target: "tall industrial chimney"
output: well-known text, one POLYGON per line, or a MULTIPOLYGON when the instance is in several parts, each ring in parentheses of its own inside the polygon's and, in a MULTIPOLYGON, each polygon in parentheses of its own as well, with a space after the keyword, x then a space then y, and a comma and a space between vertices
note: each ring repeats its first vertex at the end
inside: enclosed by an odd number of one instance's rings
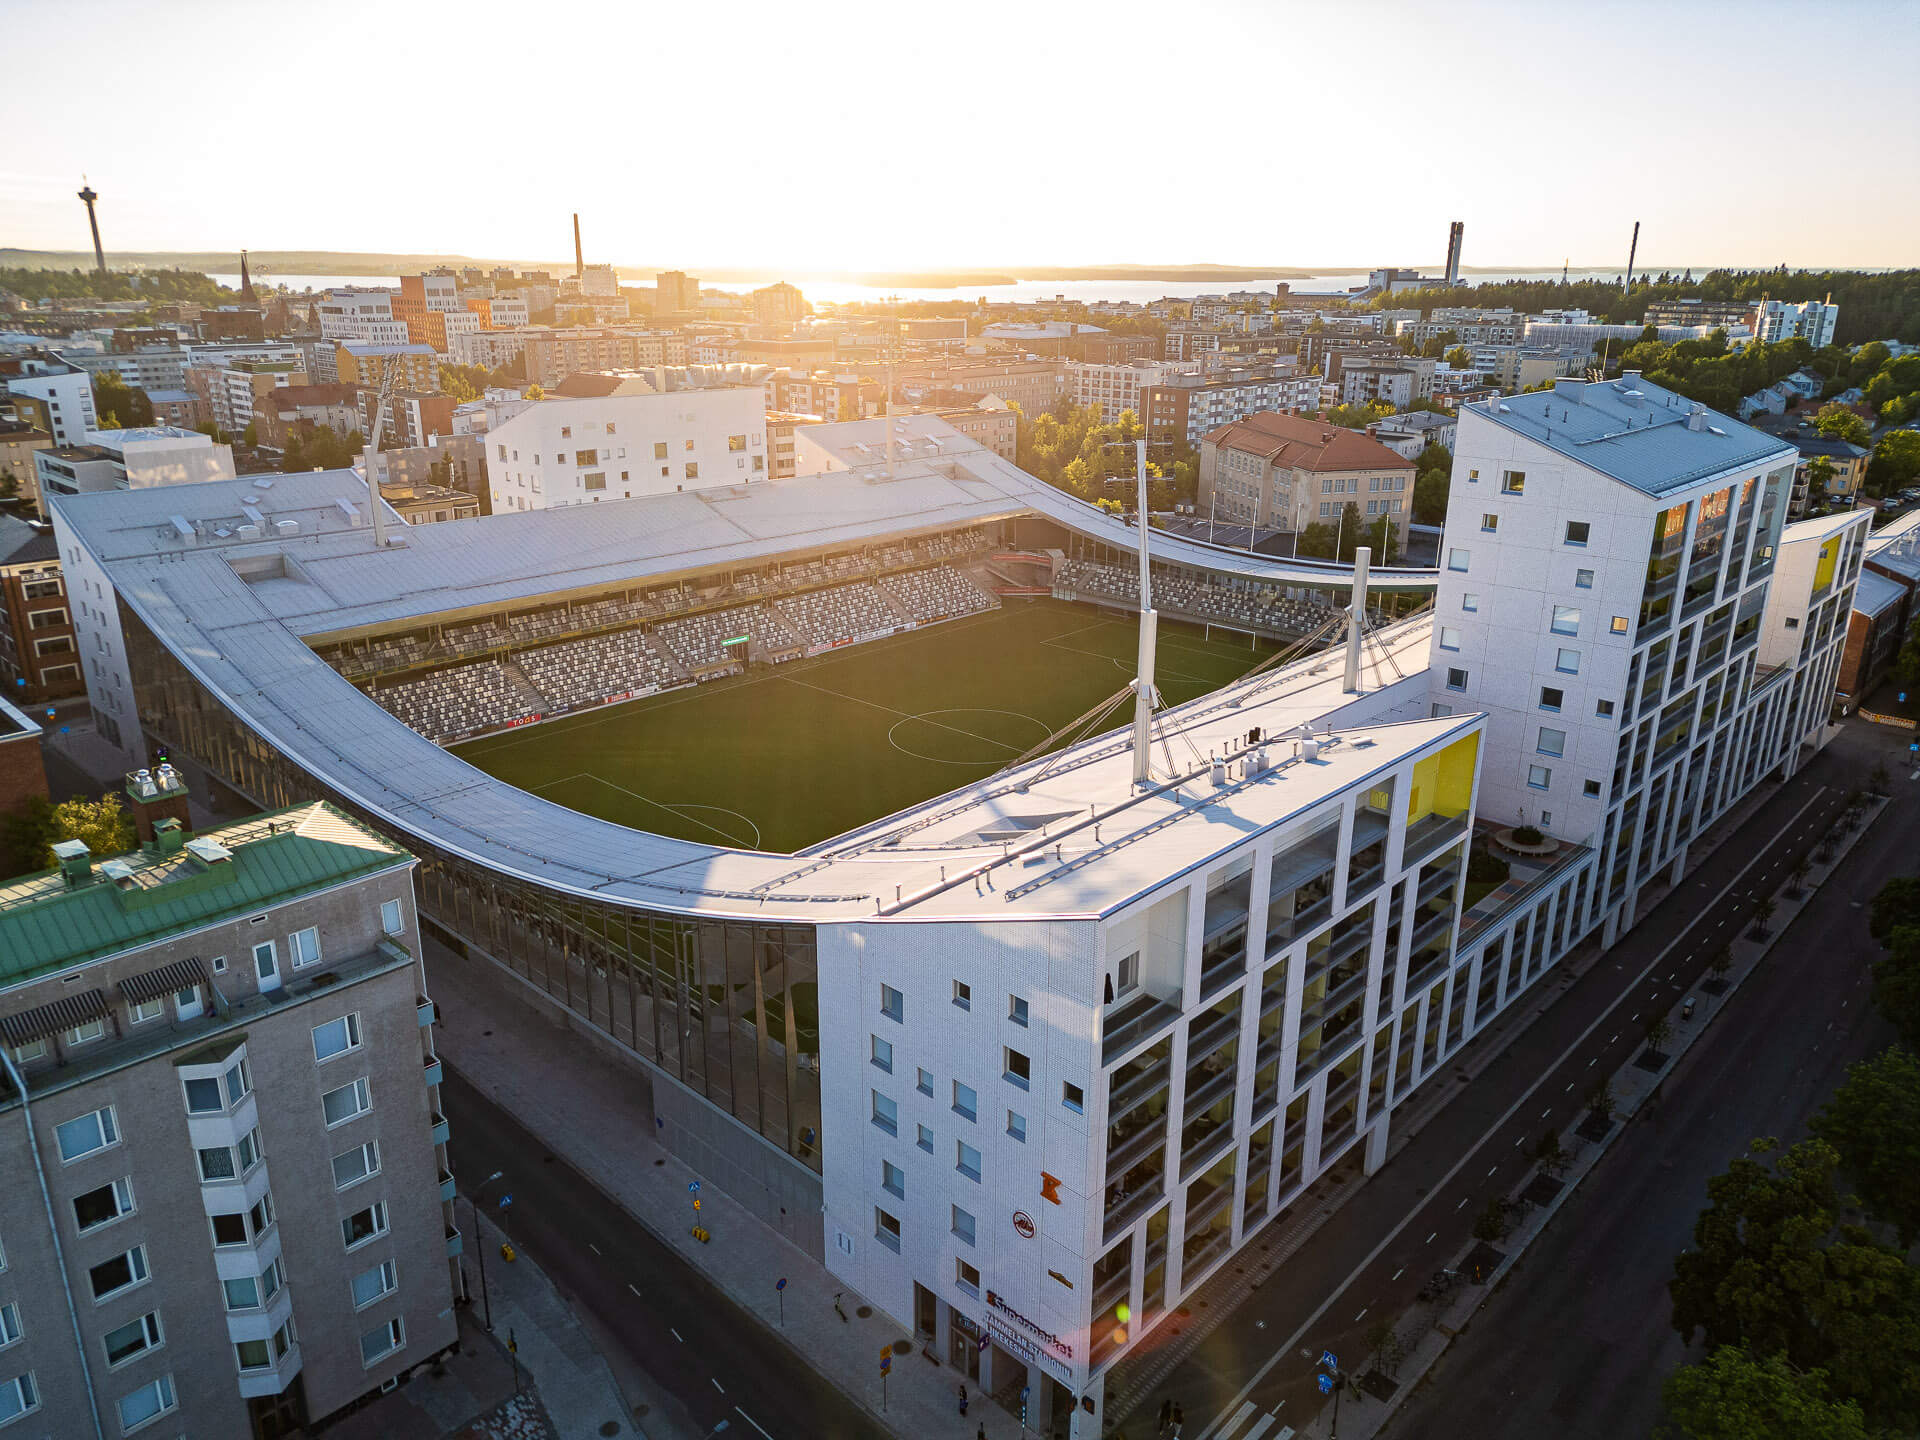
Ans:
POLYGON ((578 213, 574 212, 572 217, 576 256, 576 279, 584 279, 584 267, 580 225, 578 213))
POLYGON ((1459 282, 1464 223, 1460 221, 1453 221, 1450 227, 1445 276, 1448 286, 1457 286, 1459 282))
POLYGON ((1631 282, 1637 251, 1637 243, 1640 226, 1640 222, 1636 221, 1634 225, 1629 258, 1623 289, 1623 293, 1629 293, 1631 288, 1631 282))
POLYGON ((83 177, 83 188, 78 194, 78 198, 82 199, 87 209, 98 274, 105 276, 107 271, 95 210, 95 203, 98 197, 83 177))

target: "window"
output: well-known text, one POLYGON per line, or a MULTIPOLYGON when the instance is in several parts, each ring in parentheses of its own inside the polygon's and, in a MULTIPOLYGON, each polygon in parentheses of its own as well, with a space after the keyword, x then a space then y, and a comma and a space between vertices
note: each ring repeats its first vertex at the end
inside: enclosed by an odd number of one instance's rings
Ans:
POLYGON ((39 1401, 32 1373, 29 1372, 0 1383, 0 1425, 39 1408, 39 1401))
POLYGON ((171 1375, 163 1375, 118 1401, 118 1410, 123 1432, 130 1432, 174 1409, 177 1403, 171 1375))
POLYGON ((370 1095, 369 1080, 364 1076, 344 1086, 326 1092, 322 1095, 323 1115, 326 1125, 331 1128, 354 1118, 370 1109, 370 1095))
POLYGON ((880 988, 881 994, 880 1008, 883 1015, 895 1021, 902 1021, 904 1005, 902 993, 890 986, 882 984, 880 988))
POLYGON ((890 1162, 882 1159, 882 1187, 897 1198, 904 1198, 905 1175, 901 1169, 890 1162))
POLYGON ((362 1335, 359 1342, 364 1366, 370 1366, 404 1346, 404 1325, 401 1317, 394 1317, 380 1326, 362 1335))
POLYGON ((1587 798, 1598 798, 1601 793, 1601 782, 1595 779, 1589 779, 1584 782, 1583 793, 1587 798))
POLYGON ((145 1281, 149 1274, 144 1246, 137 1246, 94 1266, 88 1272, 92 1298, 98 1301, 125 1290, 145 1281))
POLYGON ((1554 757, 1563 756, 1566 737, 1566 733, 1562 730, 1545 727, 1541 727, 1538 733, 1537 751, 1542 754, 1554 757))
POLYGON ((744 452, 746 448, 746 434, 736 434, 728 436, 728 451, 733 452, 744 452))
POLYGON ((323 1062, 357 1048, 361 1042, 359 1016, 356 1011, 314 1028, 312 1034, 316 1062, 323 1062))
POLYGON ((1451 548, 1448 553, 1448 570, 1459 572, 1465 572, 1469 569, 1470 555, 1469 550, 1464 548, 1451 548))
POLYGON ((956 980, 953 984, 952 1003, 963 1010, 970 1010, 971 996, 970 985, 956 980))
POLYGON ((1029 1056, 1009 1048, 1004 1048, 1004 1078, 1009 1082, 1024 1090, 1029 1088, 1031 1075, 1031 1065, 1029 1056))
POLYGON ((594 472, 583 475, 583 488, 588 491, 602 491, 606 489, 606 472, 594 472))
POLYGON ((292 967, 297 969, 319 962, 320 952, 317 928, 309 927, 288 936, 292 967))
POLYGON ((223 1077, 226 1099, 229 1108, 235 1105, 251 1091, 250 1066, 244 1057, 227 1069, 223 1077))
POLYGON ((350 1286, 354 1309, 360 1309, 377 1301, 397 1288, 397 1275, 395 1263, 388 1259, 353 1277, 350 1286))
POLYGON ((1446 672, 1446 688, 1451 691, 1464 692, 1468 686, 1468 673, 1465 669, 1455 668, 1448 668, 1446 672))
POLYGON ((1525 475, 1524 471, 1502 471, 1502 494, 1519 495, 1524 493, 1525 475))
POLYGON ((1483 513, 1480 527, 1483 532, 1497 532, 1498 526, 1498 516, 1494 513, 1483 513))
POLYGON ((970 1246, 976 1245, 977 1223, 973 1215, 954 1204, 951 1208, 950 1227, 952 1234, 970 1246))
POLYGON ((873 1065, 887 1073, 891 1073, 893 1064, 893 1047, 891 1043, 873 1034, 870 1038, 870 1060, 873 1065))
POLYGON ((228 1146, 199 1149, 198 1154, 199 1171, 203 1182, 212 1182, 233 1179, 237 1173, 232 1151, 228 1146))
POLYGON ((1561 710, 1564 700, 1564 693, 1562 689, 1551 687, 1543 687, 1540 691, 1539 705, 1540 709, 1557 713, 1561 710))
POLYGON ((653 447, 654 460, 664 460, 668 458, 669 448, 667 442, 656 442, 653 447))
POLYGON ((1458 651, 1460 646, 1461 633, 1457 628, 1441 626, 1439 634, 1439 645, 1442 650, 1458 651))
POLYGON ((1565 528, 1565 543, 1570 546, 1584 547, 1588 542, 1590 533, 1590 522, 1568 521, 1565 528))
POLYGON ((933 1074, 924 1068, 917 1068, 916 1077, 916 1089, 918 1093, 929 1097, 933 1095, 933 1074))
POLYGON ((343 1190, 379 1172, 380 1160, 377 1141, 370 1141, 333 1157, 332 1168, 336 1190, 343 1190))
POLYGON ((0 1349, 19 1341, 23 1333, 16 1304, 0 1305, 0 1349))
POLYGON ((876 1206, 875 1211, 875 1238, 888 1248, 898 1253, 901 1245, 901 1228, 898 1218, 876 1206))
POLYGON ((235 1149, 242 1174, 248 1173, 261 1158, 259 1133, 257 1127, 241 1138, 235 1149))
POLYGON ((1612 718, 1615 712, 1615 703, 1611 700, 1597 700, 1596 705, 1596 716, 1602 718, 1612 718))
POLYGON ((273 1204, 270 1192, 264 1192, 248 1213, 253 1235, 256 1240, 274 1224, 273 1204))
POLYGON ((62 1033, 62 1042, 70 1048, 101 1039, 105 1033, 104 1019, 95 1018, 62 1033))
POLYGON ((1027 1140, 1027 1123, 1025 1117, 1009 1109, 1007 1113, 1006 1132, 1010 1138, 1023 1143, 1027 1140))
POLYGON ((163 999, 134 1003, 129 1009, 130 1022, 137 1025, 160 1017, 164 1014, 165 1003, 163 999))
POLYGON ((383 1201, 376 1201, 371 1205, 343 1219, 341 1223, 344 1247, 350 1250, 386 1232, 388 1227, 386 1206, 383 1201))
POLYGON ((929 1154, 934 1153, 934 1136, 931 1128, 923 1124, 918 1124, 916 1128, 917 1136, 916 1143, 918 1148, 929 1154))
POLYGON ((1116 979, 1116 994, 1123 997, 1139 987, 1140 956, 1138 951, 1123 958, 1118 964, 1116 979))
POLYGON ((871 1094, 872 1109, 871 1114, 872 1123, 890 1135, 897 1135, 897 1105, 894 1101, 875 1089, 871 1094))
POLYGON ((1580 609, 1573 607, 1554 605, 1552 609, 1551 631, 1556 634, 1565 635, 1578 635, 1580 620, 1580 609))
POLYGON ((215 1247, 247 1244, 248 1239, 246 1217, 240 1213, 222 1213, 211 1216, 215 1247))
POLYGON ((969 1179, 978 1182, 981 1178, 981 1155, 979 1150, 959 1140, 956 1144, 956 1169, 969 1179))
POLYGON ((1477 612, 1479 608, 1479 596, 1474 593, 1463 593, 1461 600, 1461 607, 1464 612, 1477 612))
POLYGON ((1084 1091, 1082 1087, 1070 1082, 1063 1082, 1062 1101, 1064 1107, 1077 1114, 1084 1114, 1084 1091))
POLYGON ((63 1163, 69 1163, 119 1142, 113 1108, 105 1107, 63 1123, 55 1128, 57 1147, 63 1163))
POLYGON ((975 1121, 977 1117, 977 1095, 973 1089, 955 1080, 953 1084, 953 1110, 969 1121, 975 1121))
POLYGON ((273 1368, 274 1361, 269 1342, 263 1339, 238 1342, 234 1345, 239 1370, 243 1372, 273 1368))
POLYGON ((685 479, 697 479, 699 474, 698 462, 685 462, 685 479))
POLYGON ((221 1113, 226 1109, 218 1080, 210 1078, 188 1079, 184 1082, 188 1112, 192 1114, 221 1113))
POLYGON ((76 1232, 84 1233, 110 1223, 132 1212, 135 1208, 129 1179, 123 1178, 84 1193, 73 1198, 76 1232))
POLYGON ((1556 669, 1563 673, 1575 674, 1579 673, 1580 654, 1577 650, 1562 647, 1557 650, 1556 661, 1556 669))
POLYGON ((1029 1002, 1022 997, 1010 995, 1008 1019, 1013 1023, 1026 1028, 1029 1024, 1029 1002))
POLYGON ((1537 765, 1529 765, 1527 783, 1530 788, 1544 790, 1550 788, 1551 774, 1550 768, 1537 765))
POLYGON ((1610 633, 1617 635, 1627 635, 1629 628, 1629 622, 1626 616, 1613 616, 1610 621, 1610 633))
POLYGON ((963 1292, 978 1298, 980 1278, 977 1268, 962 1259, 955 1259, 955 1276, 956 1284, 963 1292))
POLYGON ((401 902, 396 899, 383 902, 380 909, 382 929, 383 933, 389 936, 400 936, 403 932, 403 912, 401 902))
POLYGON ((1576 588, 1588 589, 1593 588, 1595 571, 1583 568, 1576 571, 1575 582, 1576 588))
POLYGON ((245 1276, 223 1280, 223 1287, 226 1311, 233 1312, 259 1308, 262 1302, 258 1277, 245 1276))
POLYGON ((1477 483, 1480 477, 1478 469, 1469 469, 1468 478, 1468 483, 1477 483))
POLYGON ((161 1345, 163 1336, 157 1312, 150 1313, 108 1332, 102 1338, 109 1369, 161 1345))
POLYGON ((1799 628, 1800 620, 1796 617, 1789 617, 1785 619, 1784 625, 1786 630, 1794 630, 1799 628))

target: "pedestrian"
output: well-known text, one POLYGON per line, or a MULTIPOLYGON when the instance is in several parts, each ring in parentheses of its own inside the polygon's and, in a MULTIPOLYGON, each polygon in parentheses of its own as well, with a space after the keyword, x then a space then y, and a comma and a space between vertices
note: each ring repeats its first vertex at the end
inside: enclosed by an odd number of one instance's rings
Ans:
POLYGON ((1175 1403, 1172 1410, 1171 1427, 1172 1440, 1181 1440, 1184 1423, 1184 1413, 1181 1404, 1175 1403))
POLYGON ((1158 1412, 1157 1427, 1157 1436, 1159 1440, 1163 1440, 1171 1424, 1172 1412, 1172 1401, 1169 1397, 1164 1399, 1158 1412))
POLYGON ((977 1430, 976 1440, 987 1440, 987 1437, 983 1422, 977 1430))
POLYGON ((969 1402, 967 1388, 963 1382, 958 1388, 958 1404, 959 1414, 964 1417, 967 1413, 969 1402))

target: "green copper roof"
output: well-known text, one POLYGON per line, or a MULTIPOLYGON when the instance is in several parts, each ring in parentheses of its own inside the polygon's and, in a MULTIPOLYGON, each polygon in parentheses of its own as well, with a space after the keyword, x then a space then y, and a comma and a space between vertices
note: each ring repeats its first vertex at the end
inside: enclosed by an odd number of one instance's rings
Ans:
POLYGON ((162 856, 139 850, 115 857, 95 857, 92 882, 72 890, 58 870, 42 872, 0 885, 0 988, 160 940, 173 934, 245 915, 409 860, 408 853, 330 805, 318 802, 201 832, 195 841, 214 841, 211 864, 185 850, 162 856))

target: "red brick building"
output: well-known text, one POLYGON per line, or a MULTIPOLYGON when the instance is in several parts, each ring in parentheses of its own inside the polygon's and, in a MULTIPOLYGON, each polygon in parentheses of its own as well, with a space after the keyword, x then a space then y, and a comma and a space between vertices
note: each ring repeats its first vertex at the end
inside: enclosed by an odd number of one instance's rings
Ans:
POLYGON ((10 515, 0 515, 0 687, 14 703, 30 706, 85 693, 76 636, 52 527, 47 522, 29 522, 10 515))

